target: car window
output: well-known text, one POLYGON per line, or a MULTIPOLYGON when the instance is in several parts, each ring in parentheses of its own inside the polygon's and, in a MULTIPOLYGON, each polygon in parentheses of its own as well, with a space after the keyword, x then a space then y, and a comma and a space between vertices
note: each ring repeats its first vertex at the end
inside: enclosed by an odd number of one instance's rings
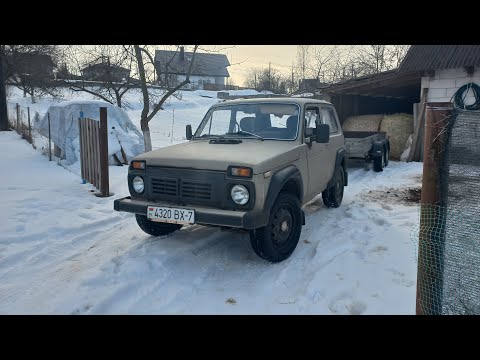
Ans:
POLYGON ((330 128, 330 133, 337 132, 338 130, 337 121, 336 123, 335 115, 332 108, 321 108, 321 115, 322 123, 324 124, 328 124, 330 128))
POLYGON ((314 128, 316 127, 316 123, 321 123, 320 120, 320 116, 319 109, 316 107, 307 107, 305 111, 305 129, 308 128, 314 128))

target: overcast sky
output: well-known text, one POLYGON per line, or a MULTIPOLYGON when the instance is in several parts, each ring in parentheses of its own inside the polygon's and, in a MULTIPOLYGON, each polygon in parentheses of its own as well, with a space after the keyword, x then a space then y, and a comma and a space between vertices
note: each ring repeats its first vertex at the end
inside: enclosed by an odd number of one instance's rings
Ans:
POLYGON ((219 52, 227 55, 229 60, 232 65, 228 69, 230 76, 231 83, 242 86, 244 80, 244 76, 248 68, 253 67, 259 67, 263 68, 268 67, 270 61, 274 67, 280 70, 290 72, 292 64, 295 61, 297 45, 237 45, 233 47, 231 45, 201 46, 211 50, 219 50, 219 52))

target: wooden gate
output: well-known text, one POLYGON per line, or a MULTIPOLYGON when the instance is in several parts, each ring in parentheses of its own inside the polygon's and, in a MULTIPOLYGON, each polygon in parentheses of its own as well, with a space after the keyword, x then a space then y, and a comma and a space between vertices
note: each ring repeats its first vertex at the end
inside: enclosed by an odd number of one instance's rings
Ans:
POLYGON ((89 182, 101 191, 97 196, 105 197, 110 196, 109 191, 108 147, 107 111, 106 107, 100 107, 100 121, 81 117, 78 120, 80 151, 81 173, 82 180, 89 182))

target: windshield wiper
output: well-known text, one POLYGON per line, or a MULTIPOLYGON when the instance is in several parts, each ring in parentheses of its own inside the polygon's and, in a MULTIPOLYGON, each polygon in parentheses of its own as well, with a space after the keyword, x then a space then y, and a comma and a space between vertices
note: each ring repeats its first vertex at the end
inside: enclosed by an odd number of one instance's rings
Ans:
POLYGON ((261 140, 262 141, 264 141, 264 138, 259 135, 246 131, 240 130, 240 131, 233 133, 227 133, 226 135, 247 135, 253 136, 261 140))
POLYGON ((203 138, 212 137, 216 139, 221 139, 224 137, 220 135, 208 134, 204 134, 198 137, 199 138, 203 138))

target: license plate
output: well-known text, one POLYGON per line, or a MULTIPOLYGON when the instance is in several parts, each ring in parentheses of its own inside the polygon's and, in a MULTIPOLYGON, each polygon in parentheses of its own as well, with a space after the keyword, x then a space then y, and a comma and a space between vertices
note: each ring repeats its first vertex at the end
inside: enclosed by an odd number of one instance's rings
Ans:
POLYGON ((185 209, 165 207, 157 207, 149 206, 147 210, 147 218, 152 221, 161 222, 183 224, 195 224, 195 214, 194 210, 190 209, 185 209))

